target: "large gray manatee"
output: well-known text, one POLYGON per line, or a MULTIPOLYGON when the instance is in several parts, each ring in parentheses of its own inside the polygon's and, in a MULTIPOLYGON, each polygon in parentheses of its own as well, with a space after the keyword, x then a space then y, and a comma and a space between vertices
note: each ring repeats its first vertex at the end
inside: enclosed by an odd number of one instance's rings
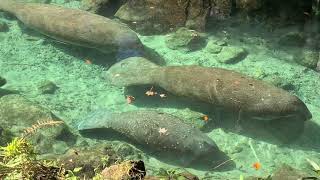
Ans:
MULTIPOLYGON (((135 111, 119 113, 112 113, 105 109, 100 109, 90 114, 82 120, 78 126, 78 130, 83 134, 89 136, 93 135, 97 137, 101 133, 121 139, 125 137, 129 142, 158 157, 162 160, 185 167, 199 168, 203 169, 212 168, 230 159, 227 155, 220 150, 213 140, 196 128, 190 125, 185 123, 177 117, 168 114, 155 111, 135 111)), ((234 163, 231 161, 225 164, 225 168, 229 168, 234 166, 234 163)))
MULTIPOLYGON (((85 47, 96 49, 104 53, 115 53, 113 52, 129 53, 135 56, 142 50, 143 46, 135 32, 125 25, 102 16, 90 13, 82 10, 66 8, 54 5, 33 3, 24 3, 12 0, 0 0, 0 10, 8 12, 14 15, 23 23, 28 27, 57 40, 68 43, 85 47)), ((121 55, 126 57, 128 55, 121 55)))

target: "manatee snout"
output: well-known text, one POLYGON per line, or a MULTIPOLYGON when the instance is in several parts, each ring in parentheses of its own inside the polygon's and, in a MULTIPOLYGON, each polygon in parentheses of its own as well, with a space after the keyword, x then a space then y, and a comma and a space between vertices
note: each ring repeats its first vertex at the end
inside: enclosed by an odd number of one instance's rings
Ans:
POLYGON ((226 171, 235 168, 235 164, 228 155, 221 151, 218 147, 212 140, 208 138, 203 138, 205 139, 200 140, 196 149, 197 154, 193 156, 195 157, 192 162, 194 165, 201 169, 205 169, 212 170, 217 170, 226 171))
POLYGON ((246 113, 246 115, 250 118, 256 119, 259 120, 267 120, 286 119, 299 118, 304 121, 312 118, 312 114, 311 113, 303 101, 302 101, 296 96, 289 94, 288 95, 280 97, 275 96, 269 98, 265 98, 256 104, 252 104, 251 106, 246 113))
POLYGON ((292 109, 292 114, 296 114, 298 118, 299 117, 305 119, 303 120, 308 120, 312 118, 312 114, 311 113, 304 102, 298 98, 296 96, 292 101, 292 103, 290 103, 289 108, 290 109, 292 109))

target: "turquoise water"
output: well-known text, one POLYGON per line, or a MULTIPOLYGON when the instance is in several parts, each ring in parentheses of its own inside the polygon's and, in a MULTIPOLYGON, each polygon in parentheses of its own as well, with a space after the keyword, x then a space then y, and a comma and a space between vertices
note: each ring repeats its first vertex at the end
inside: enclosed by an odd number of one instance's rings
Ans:
MULTIPOLYGON (((246 179, 250 176, 266 178, 274 173, 274 179, 284 178, 289 174, 277 172, 286 164, 303 174, 295 177, 319 177, 309 160, 319 164, 320 140, 320 96, 319 1, 287 4, 268 1, 235 1, 229 4, 225 1, 203 2, 183 1, 158 2, 141 0, 124 2, 104 1, 100 4, 93 1, 52 0, 44 2, 68 8, 82 9, 110 18, 102 28, 93 25, 97 16, 78 21, 79 14, 68 15, 68 9, 59 16, 51 16, 55 11, 40 15, 47 19, 40 23, 39 13, 43 6, 37 6, 40 10, 19 14, 18 9, 11 10, 14 15, 0 10, 0 78, 0 140, 0 145, 4 146, 14 138, 21 136, 25 129, 42 120, 60 120, 65 123, 61 126, 42 129, 30 136, 30 140, 41 158, 50 159, 75 160, 67 168, 74 166, 83 168, 79 174, 91 178, 83 163, 97 167, 107 155, 108 159, 106 167, 124 160, 143 160, 148 176, 163 176, 173 170, 178 173, 187 171, 203 179, 246 179), (104 37, 91 36, 77 32, 101 32, 104 37), (62 21, 67 25, 59 27, 55 25, 62 21), (154 115, 154 110, 161 115, 154 115)), ((8 1, 0 0, 0 9, 4 9, 8 1)))

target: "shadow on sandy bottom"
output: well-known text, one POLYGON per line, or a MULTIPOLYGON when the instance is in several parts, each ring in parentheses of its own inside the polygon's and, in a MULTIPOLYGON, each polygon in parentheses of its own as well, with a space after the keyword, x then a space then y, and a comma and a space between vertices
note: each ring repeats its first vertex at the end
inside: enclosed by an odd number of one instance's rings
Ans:
MULTIPOLYGON (((153 85, 147 85, 145 86, 132 86, 126 88, 124 96, 131 95, 135 97, 134 105, 138 107, 149 108, 163 108, 184 109, 188 108, 196 112, 200 112, 209 116, 209 117, 213 117, 213 120, 203 124, 203 125, 200 129, 204 132, 209 132, 213 129, 218 128, 222 128, 223 130, 231 132, 273 144, 294 149, 307 150, 312 150, 320 153, 320 140, 316 137, 320 137, 320 126, 311 121, 304 122, 298 119, 296 120, 288 119, 290 120, 256 121, 258 120, 252 121, 247 120, 239 122, 241 129, 239 130, 236 122, 238 118, 238 112, 234 112, 226 111, 220 108, 216 108, 210 104, 204 103, 183 97, 177 97, 158 87, 153 88, 159 93, 164 93, 168 96, 165 98, 161 98, 158 96, 146 96, 145 92, 149 90, 153 85)), ((203 121, 200 116, 198 121, 203 121)), ((184 119, 184 117, 180 117, 178 118, 184 119)))

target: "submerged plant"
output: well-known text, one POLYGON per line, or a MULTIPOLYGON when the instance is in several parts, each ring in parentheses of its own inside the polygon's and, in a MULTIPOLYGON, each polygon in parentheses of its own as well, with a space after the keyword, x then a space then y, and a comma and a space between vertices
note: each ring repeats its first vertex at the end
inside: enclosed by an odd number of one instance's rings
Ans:
POLYGON ((44 120, 42 121, 37 121, 37 123, 32 125, 31 127, 25 129, 23 135, 22 133, 22 138, 25 138, 33 134, 38 130, 42 128, 51 126, 55 126, 65 123, 62 121, 58 121, 48 120, 44 120))
POLYGON ((317 173, 317 175, 319 175, 320 177, 320 166, 315 162, 307 158, 306 159, 311 166, 313 167, 313 171, 317 173))
POLYGON ((15 137, 8 145, 4 147, 0 147, 0 151, 2 156, 3 156, 3 161, 5 162, 9 161, 14 158, 25 154, 26 158, 33 159, 34 155, 35 155, 33 146, 24 139, 23 138, 19 138, 15 137))
POLYGON ((63 168, 45 165, 48 164, 36 160, 36 154, 33 145, 28 142, 27 137, 33 134, 39 129, 45 127, 54 126, 64 123, 61 121, 44 120, 46 121, 39 121, 35 124, 25 130, 21 137, 17 137, 12 140, 7 146, 3 147, 0 146, 0 179, 8 178, 9 179, 37 179, 41 178, 50 179, 63 179, 65 172, 63 168))

